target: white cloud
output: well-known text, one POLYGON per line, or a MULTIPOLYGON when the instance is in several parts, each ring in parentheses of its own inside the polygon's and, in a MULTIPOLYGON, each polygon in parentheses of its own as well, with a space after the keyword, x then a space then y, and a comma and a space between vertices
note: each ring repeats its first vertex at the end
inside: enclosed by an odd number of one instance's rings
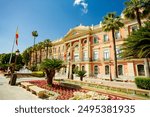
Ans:
POLYGON ((85 15, 88 11, 88 4, 84 1, 86 0, 74 0, 74 6, 78 5, 83 7, 82 10, 84 14, 85 12, 85 15))

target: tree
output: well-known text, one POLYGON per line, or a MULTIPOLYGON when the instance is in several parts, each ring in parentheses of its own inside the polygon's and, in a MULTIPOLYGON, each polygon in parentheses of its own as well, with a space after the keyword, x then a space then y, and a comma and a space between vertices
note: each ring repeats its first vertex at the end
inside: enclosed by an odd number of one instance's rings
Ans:
POLYGON ((125 17, 131 19, 131 20, 136 19, 139 25, 140 28, 141 26, 141 19, 146 17, 148 16, 149 18, 150 14, 150 1, 148 0, 130 0, 126 2, 125 3, 126 8, 124 9, 123 13, 125 17))
POLYGON ((33 30, 32 35, 34 38, 34 46, 35 44, 35 40, 37 36, 38 38, 38 32, 37 31, 34 31, 33 30))
POLYGON ((57 70, 60 70, 63 66, 63 61, 62 60, 51 58, 53 59, 45 59, 41 64, 41 69, 42 69, 46 72, 47 78, 47 83, 50 85, 54 84, 53 83, 53 79, 57 70))
POLYGON ((150 22, 146 22, 144 27, 141 27, 139 30, 132 32, 130 36, 128 36, 128 37, 125 41, 123 45, 123 51, 122 56, 126 58, 146 58, 146 63, 147 65, 145 66, 149 67, 147 69, 148 77, 150 77, 150 68, 148 60, 149 57, 150 59, 150 22))
MULTIPOLYGON (((9 60, 11 55, 11 53, 7 53, 9 54, 4 54, 0 55, 1 56, 0 59, 1 63, 0 64, 1 69, 6 70, 7 67, 8 69, 8 66, 10 66, 15 63, 15 55, 16 57, 15 53, 13 53, 11 63, 13 64, 9 65, 9 60)), ((17 58, 15 69, 15 70, 19 70, 21 68, 23 68, 21 67, 25 64, 24 63, 22 59, 22 55, 19 54, 17 58)))
MULTIPOLYGON (((35 46, 35 39, 36 39, 36 37, 38 37, 38 32, 37 31, 34 31, 32 32, 32 35, 34 37, 34 45, 33 45, 33 50, 35 50, 35 47, 34 46, 35 46)), ((36 59, 36 53, 35 53, 35 59, 36 59)), ((34 62, 34 56, 33 56, 33 62, 34 62)), ((36 60, 35 60, 35 63, 36 63, 36 60)), ((35 52, 33 51, 33 52, 35 52)))
POLYGON ((115 36, 115 31, 120 29, 120 28, 124 26, 123 22, 122 24, 122 20, 118 15, 117 17, 115 12, 111 12, 113 13, 109 13, 104 17, 104 21, 102 23, 102 29, 105 31, 111 31, 112 32, 113 46, 114 61, 114 77, 117 78, 118 78, 117 67, 117 58, 116 51, 115 36))
POLYGON ((42 58, 42 50, 44 47, 44 43, 43 42, 39 42, 38 45, 38 49, 40 52, 40 56, 39 54, 40 58, 39 56, 40 62, 41 64, 42 58))
POLYGON ((86 75, 86 71, 82 70, 84 71, 80 70, 76 72, 77 76, 80 77, 80 81, 83 81, 83 79, 86 75))
POLYGON ((48 57, 48 51, 49 47, 52 47, 52 44, 50 40, 49 39, 45 39, 47 40, 44 40, 44 45, 46 48, 46 60, 48 57))
POLYGON ((23 62, 24 62, 27 67, 30 60, 30 52, 28 48, 24 51, 23 50, 22 56, 23 62))

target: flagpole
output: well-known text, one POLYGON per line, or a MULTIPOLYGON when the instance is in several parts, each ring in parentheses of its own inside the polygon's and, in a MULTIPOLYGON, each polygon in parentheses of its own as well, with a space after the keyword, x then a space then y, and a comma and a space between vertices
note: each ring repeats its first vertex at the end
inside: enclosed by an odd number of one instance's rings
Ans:
MULTIPOLYGON (((11 63, 12 57, 15 44, 16 38, 16 34, 15 36, 12 47, 11 53, 9 61, 9 66, 11 63)), ((10 68, 8 65, 7 74, 9 72, 9 68, 10 68)), ((18 30, 18 26, 17 28, 16 32, 18 30)))

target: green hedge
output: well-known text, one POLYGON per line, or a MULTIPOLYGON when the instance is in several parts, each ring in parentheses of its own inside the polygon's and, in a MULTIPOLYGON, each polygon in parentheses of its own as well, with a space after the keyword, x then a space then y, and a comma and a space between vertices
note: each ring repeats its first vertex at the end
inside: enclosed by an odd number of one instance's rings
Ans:
POLYGON ((136 77, 135 80, 135 82, 138 88, 149 90, 150 90, 150 78, 138 77, 136 77))
POLYGON ((37 71, 39 72, 32 72, 32 76, 37 77, 44 77, 45 75, 45 73, 41 71, 37 71))

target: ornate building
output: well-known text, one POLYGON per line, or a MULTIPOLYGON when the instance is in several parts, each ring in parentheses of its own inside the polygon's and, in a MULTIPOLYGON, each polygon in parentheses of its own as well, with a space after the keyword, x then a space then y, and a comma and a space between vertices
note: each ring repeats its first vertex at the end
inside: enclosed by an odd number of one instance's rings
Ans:
MULTIPOLYGON (((102 31, 102 29, 101 22, 99 25, 93 26, 86 26, 80 25, 74 28, 69 30, 67 34, 62 38, 58 40, 52 42, 53 45, 51 49, 52 51, 52 57, 56 58, 61 59, 63 60, 66 66, 66 68, 64 68, 59 72, 63 75, 67 77, 71 77, 73 72, 74 67, 75 68, 82 70, 80 69, 87 71, 87 77, 106 78, 106 79, 110 77, 110 73, 111 73, 113 78, 114 69, 113 58, 114 58, 112 44, 113 44, 112 40, 112 36, 111 32, 106 32, 102 31)), ((144 59, 132 59, 128 60, 120 57, 119 55, 121 52, 121 46, 123 43, 125 39, 130 33, 138 28, 137 22, 135 21, 126 21, 128 20, 124 21, 125 26, 118 31, 115 32, 116 44, 117 59, 118 67, 118 74, 121 79, 126 78, 129 80, 134 80, 135 75, 136 76, 147 76, 146 67, 144 63, 144 59)), ((45 51, 43 48, 42 53, 42 61, 45 57, 45 51)), ((40 62, 39 57, 36 57, 39 59, 36 61, 40 62)), ((50 58, 51 57, 49 53, 48 58, 50 58)), ((40 54, 40 51, 36 52, 40 54)), ((49 48, 49 52, 50 54, 50 50, 49 48)))

